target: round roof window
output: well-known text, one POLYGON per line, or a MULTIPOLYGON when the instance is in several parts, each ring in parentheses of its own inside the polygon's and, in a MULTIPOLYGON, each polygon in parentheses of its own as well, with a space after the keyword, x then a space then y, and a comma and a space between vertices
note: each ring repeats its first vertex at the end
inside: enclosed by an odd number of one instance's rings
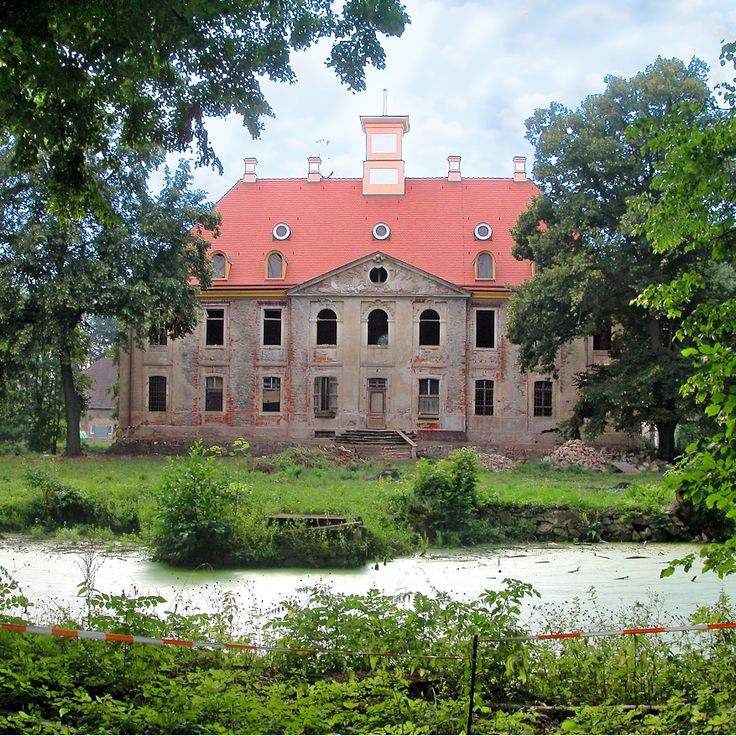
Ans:
POLYGON ((291 233, 291 228, 287 224, 283 223, 278 223, 273 229, 273 237, 277 240, 281 241, 286 240, 290 237, 291 233))
POLYGON ((484 241, 490 240, 492 236, 493 231, 490 225, 486 223, 478 223, 474 229, 474 235, 477 240, 484 241))
POLYGON ((385 240, 389 238, 391 232, 389 226, 384 223, 378 223, 373 227, 372 232, 373 238, 377 240, 385 240))
POLYGON ((388 277, 388 273, 386 269, 382 267, 375 267, 370 270, 369 275, 370 281, 373 283, 385 283, 388 277))

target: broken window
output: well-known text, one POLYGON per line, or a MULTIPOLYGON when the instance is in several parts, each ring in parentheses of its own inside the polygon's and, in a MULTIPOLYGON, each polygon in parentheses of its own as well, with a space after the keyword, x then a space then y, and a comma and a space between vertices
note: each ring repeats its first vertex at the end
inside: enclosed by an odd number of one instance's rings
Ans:
POLYGON ((335 416, 337 409, 337 377, 322 376, 314 378, 314 385, 313 406, 315 415, 330 416, 335 416))
POLYGON ((368 317, 368 334, 367 339, 368 345, 388 345, 388 315, 384 310, 376 309, 371 311, 368 317))
POLYGON ((148 411, 157 412, 161 412, 166 411, 167 378, 164 376, 150 376, 148 382, 148 411))
POLYGON ((482 416, 489 416, 493 415, 494 401, 494 381, 484 379, 475 381, 475 414, 482 416))
POLYGON ((270 346, 281 346, 282 309, 264 309, 263 318, 263 345, 270 346))
POLYGON ((534 384, 534 394, 533 413, 535 417, 552 417, 552 381, 536 381, 534 384))
POLYGON ((224 345, 224 309, 206 309, 206 332, 205 343, 209 346, 220 346, 224 345))
POLYGON ((223 410, 223 378, 218 376, 208 376, 205 380, 205 411, 220 412, 223 410))
POLYGON ((593 350, 598 351, 610 351, 611 347, 611 331, 609 329, 593 335, 593 350))
POLYGON ((419 333, 419 342, 420 346, 438 346, 440 343, 440 318, 438 313, 432 309, 427 309, 422 312, 420 316, 419 333))
POLYGON ((337 345, 337 314, 331 309, 322 309, 317 316, 317 345, 328 345, 333 346, 337 345))
POLYGON ((262 412, 280 412, 281 381, 280 377, 269 376, 263 378, 262 407, 262 412))
POLYGON ((478 309, 476 312, 476 325, 475 346, 478 348, 495 348, 495 310, 478 309))
POLYGON ((435 417, 439 416, 439 379, 428 378, 426 379, 419 379, 419 393, 418 412, 420 416, 430 416, 435 417))

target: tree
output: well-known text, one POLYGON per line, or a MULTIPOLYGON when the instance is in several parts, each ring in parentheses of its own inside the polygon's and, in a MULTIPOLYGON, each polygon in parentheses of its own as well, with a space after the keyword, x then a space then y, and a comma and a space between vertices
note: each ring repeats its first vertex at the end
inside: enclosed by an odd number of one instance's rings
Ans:
POLYGON ((595 436, 610 424, 621 430, 637 431, 643 421, 657 425, 660 457, 673 458, 675 427, 687 410, 687 403, 677 390, 692 370, 690 361, 683 358, 674 340, 681 318, 661 314, 633 301, 646 285, 668 283, 690 263, 691 256, 682 249, 673 249, 665 258, 654 252, 645 234, 634 231, 638 212, 631 204, 652 191, 652 179, 663 155, 648 148, 642 121, 662 122, 679 104, 695 103, 699 110, 710 103, 704 65, 695 59, 687 67, 681 61, 660 59, 630 80, 608 76, 604 93, 587 97, 576 111, 554 102, 548 109, 538 110, 527 122, 527 137, 535 147, 534 175, 542 191, 519 218, 513 231, 516 258, 534 260, 538 274, 529 282, 515 290, 509 308, 508 337, 520 346, 521 369, 554 374, 560 348, 573 339, 602 333, 611 335, 610 362, 592 366, 578 377, 579 398, 566 428, 575 435, 582 430, 595 436))
MULTIPOLYGON (((702 106, 695 116, 690 109, 674 109, 663 127, 654 131, 650 149, 661 159, 653 184, 656 195, 643 203, 646 214, 645 231, 662 259, 681 251, 689 253, 690 266, 668 284, 653 284, 643 291, 638 303, 651 310, 660 310, 670 318, 679 320, 678 344, 691 364, 691 375, 683 386, 683 393, 692 397, 717 424, 717 431, 711 436, 689 446, 674 481, 679 491, 694 503, 721 510, 732 519, 736 519, 736 166, 736 83, 722 85, 720 98, 722 107, 712 112, 702 106), (729 287, 716 299, 702 297, 707 292, 714 262, 725 275, 729 287)), ((713 545, 705 551, 705 568, 727 574, 736 572, 736 537, 721 545, 713 545)), ((736 66, 736 43, 728 43, 722 48, 721 63, 736 66)))
POLYGON ((68 0, 63 2, 7 0, 0 14, 0 128, 12 136, 16 144, 11 161, 16 172, 35 166, 41 154, 47 161, 50 204, 62 213, 81 218, 91 206, 99 216, 112 217, 96 173, 101 162, 111 170, 125 164, 118 157, 119 146, 153 145, 165 151, 184 151, 194 140, 200 164, 220 166, 207 134, 205 117, 239 113, 251 134, 257 135, 270 109, 259 87, 261 78, 291 82, 295 77, 289 62, 290 50, 303 50, 319 39, 331 37, 334 41, 327 64, 352 91, 364 89, 364 65, 384 66, 384 53, 377 34, 400 36, 408 19, 400 0, 348 0, 336 12, 333 0, 172 0, 164 3, 147 0, 68 0))
POLYGON ((154 198, 147 189, 147 175, 161 160, 154 157, 144 158, 141 151, 117 154, 128 165, 115 171, 96 171, 98 188, 119 224, 113 225, 92 214, 74 222, 48 213, 52 192, 52 169, 43 163, 24 175, 13 173, 11 148, 0 149, 0 281, 4 286, 0 299, 0 375, 20 374, 39 345, 55 357, 63 390, 67 433, 66 454, 80 454, 79 422, 85 399, 78 368, 85 358, 88 339, 81 329, 85 317, 117 318, 121 328, 130 327, 145 335, 152 321, 174 338, 189 333, 199 318, 194 280, 204 289, 209 286, 210 270, 206 252, 210 242, 203 229, 216 232, 219 216, 202 202, 203 193, 188 191, 189 175, 185 165, 168 177, 162 192, 154 198))

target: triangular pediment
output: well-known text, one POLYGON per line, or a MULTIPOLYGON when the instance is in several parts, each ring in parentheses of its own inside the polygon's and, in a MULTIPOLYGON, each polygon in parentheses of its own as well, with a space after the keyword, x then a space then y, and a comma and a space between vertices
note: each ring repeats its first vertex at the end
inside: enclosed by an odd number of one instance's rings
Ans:
POLYGON ((404 262, 399 259, 381 252, 374 252, 293 287, 286 292, 290 296, 336 295, 397 296, 419 296, 469 298, 470 292, 428 272, 404 262), (385 270, 385 281, 381 281, 380 268, 385 270))

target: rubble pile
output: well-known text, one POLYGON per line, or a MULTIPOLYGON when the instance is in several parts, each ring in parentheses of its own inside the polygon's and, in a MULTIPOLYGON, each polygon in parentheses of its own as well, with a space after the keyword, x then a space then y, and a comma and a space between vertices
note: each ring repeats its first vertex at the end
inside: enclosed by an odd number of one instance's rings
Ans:
POLYGON ((610 459, 607 454, 587 444, 582 440, 570 440, 556 449, 551 453, 543 458, 542 462, 562 469, 575 466, 583 469, 603 472, 609 469, 610 459))
POLYGON ((336 466, 344 466, 350 463, 359 463, 364 464, 368 462, 367 460, 363 458, 355 451, 341 445, 335 445, 331 446, 323 447, 320 449, 329 456, 336 466))
POLYGON ((485 469, 494 472, 498 472, 512 470, 516 464, 514 461, 502 454, 489 454, 478 452, 477 456, 480 463, 485 469))

